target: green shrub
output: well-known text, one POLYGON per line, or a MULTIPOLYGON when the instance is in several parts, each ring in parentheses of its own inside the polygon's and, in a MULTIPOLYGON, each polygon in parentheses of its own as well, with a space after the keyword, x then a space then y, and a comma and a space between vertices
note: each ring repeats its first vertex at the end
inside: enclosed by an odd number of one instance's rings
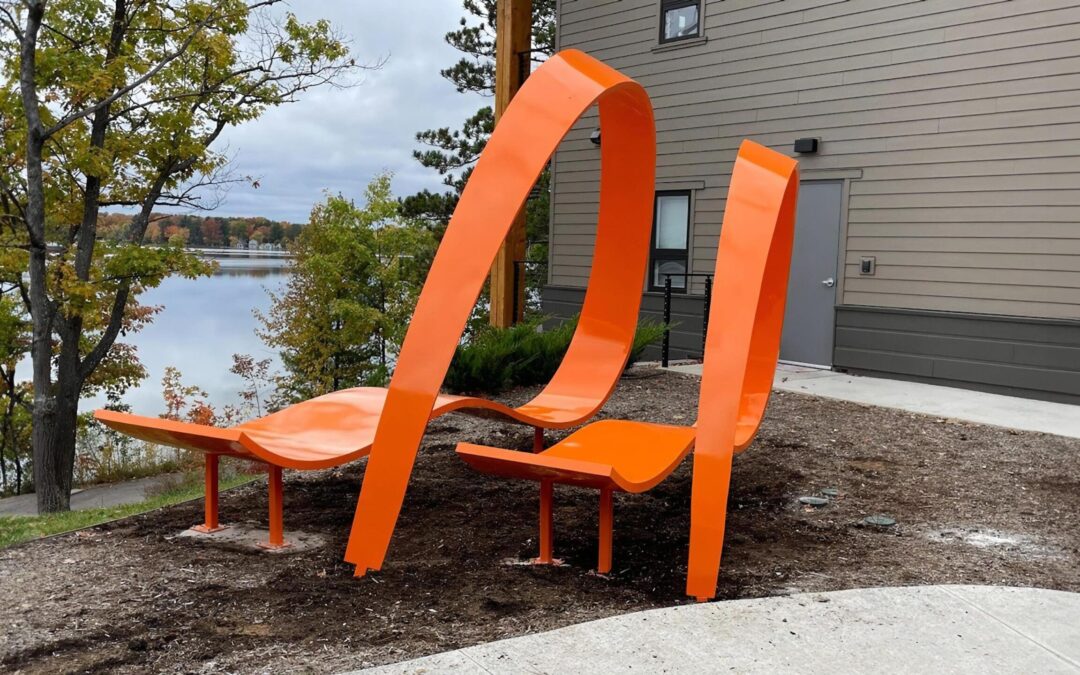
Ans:
POLYGON ((658 342, 662 339, 667 327, 663 322, 648 320, 640 322, 636 332, 634 341, 628 361, 627 367, 637 362, 647 347, 658 342))
MULTIPOLYGON (((566 353, 577 324, 576 317, 552 329, 541 330, 542 319, 532 319, 508 328, 483 327, 466 343, 459 345, 446 377, 445 388, 451 392, 472 394, 495 393, 511 387, 537 385, 550 381, 566 353)), ((657 341, 663 334, 663 323, 643 322, 639 327, 631 352, 629 363, 635 362, 647 346, 657 341)))

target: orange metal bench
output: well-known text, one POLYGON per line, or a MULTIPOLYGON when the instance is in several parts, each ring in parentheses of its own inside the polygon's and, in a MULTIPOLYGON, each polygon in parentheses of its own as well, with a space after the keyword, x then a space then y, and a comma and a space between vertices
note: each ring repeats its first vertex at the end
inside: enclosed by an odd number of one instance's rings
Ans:
POLYGON ((769 397, 778 356, 792 246, 798 177, 796 161, 747 140, 739 150, 729 190, 716 265, 713 304, 720 309, 711 315, 707 333, 698 422, 694 428, 607 419, 587 425, 538 455, 460 443, 457 453, 477 471, 540 482, 540 562, 552 562, 552 495, 554 482, 600 489, 600 536, 598 572, 610 572, 612 552, 612 491, 643 492, 660 483, 694 449, 689 572, 686 592, 702 601, 715 595, 723 538, 732 456, 749 446, 760 424, 769 397))
POLYGON ((454 411, 480 412, 536 427, 536 448, 543 446, 542 429, 574 427, 592 417, 609 397, 627 361, 635 334, 648 257, 655 166, 655 134, 651 104, 639 84, 581 52, 568 50, 551 57, 530 76, 500 120, 472 174, 445 233, 420 296, 389 387, 347 389, 303 402, 268 416, 226 429, 99 410, 94 415, 106 425, 139 439, 206 453, 206 512, 202 531, 217 530, 217 458, 222 455, 250 458, 270 465, 270 547, 283 546, 281 468, 316 469, 343 464, 371 453, 346 554, 359 573, 381 566, 401 505, 417 448, 429 419, 454 411), (552 379, 532 401, 516 408, 478 398, 440 395, 439 388, 502 240, 559 141, 598 98, 603 134, 599 214, 592 272, 578 324, 565 358, 552 379))

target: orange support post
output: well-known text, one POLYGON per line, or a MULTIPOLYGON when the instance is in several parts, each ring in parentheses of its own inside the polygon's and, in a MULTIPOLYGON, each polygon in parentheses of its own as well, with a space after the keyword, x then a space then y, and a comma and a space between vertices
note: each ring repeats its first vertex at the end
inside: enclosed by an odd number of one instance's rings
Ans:
POLYGON ((219 456, 215 454, 207 454, 204 462, 205 494, 204 501, 205 507, 204 524, 193 526, 193 530, 206 534, 217 532, 227 528, 219 524, 218 516, 219 484, 219 456))
POLYGON ((280 549, 291 545, 283 539, 283 495, 282 472, 281 467, 270 465, 268 481, 269 503, 269 541, 260 543, 259 547, 271 550, 280 549))
POLYGON ((601 574, 606 574, 610 572, 612 565, 613 525, 613 494, 610 488, 600 489, 599 528, 599 557, 597 571, 601 574))
POLYGON ((552 530, 553 522, 552 506, 553 498, 553 485, 551 481, 545 480, 540 482, 540 515, 539 556, 534 562, 541 564, 550 564, 554 563, 552 530))
POLYGON ((534 433, 533 452, 541 452, 545 449, 544 440, 544 430, 540 427, 534 427, 534 433))

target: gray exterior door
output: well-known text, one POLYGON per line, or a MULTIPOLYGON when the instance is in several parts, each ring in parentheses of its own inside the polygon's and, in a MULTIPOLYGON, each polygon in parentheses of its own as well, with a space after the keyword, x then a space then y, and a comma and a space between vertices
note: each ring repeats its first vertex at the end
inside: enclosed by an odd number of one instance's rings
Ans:
POLYGON ((794 244, 780 356, 782 360, 799 363, 826 366, 832 366, 839 242, 843 189, 843 181, 805 181, 800 184, 794 244))

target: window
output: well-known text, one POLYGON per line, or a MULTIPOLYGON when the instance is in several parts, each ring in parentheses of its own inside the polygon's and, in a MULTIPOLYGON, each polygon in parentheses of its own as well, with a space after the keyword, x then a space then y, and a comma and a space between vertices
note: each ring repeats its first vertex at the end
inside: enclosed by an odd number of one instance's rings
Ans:
POLYGON ((700 0, 661 0, 661 13, 660 40, 662 44, 701 36, 700 21, 700 14, 701 4, 700 0))
POLYGON ((666 277, 670 275, 673 292, 686 293, 688 279, 684 276, 689 270, 689 246, 690 190, 657 192, 656 196, 650 267, 649 291, 663 291, 666 277))

